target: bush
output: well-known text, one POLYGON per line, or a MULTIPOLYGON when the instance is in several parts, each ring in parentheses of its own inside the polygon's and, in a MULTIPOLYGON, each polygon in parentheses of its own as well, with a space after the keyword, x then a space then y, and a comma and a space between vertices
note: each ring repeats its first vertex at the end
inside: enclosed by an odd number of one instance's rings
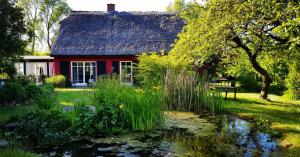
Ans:
POLYGON ((17 75, 10 81, 13 82, 17 82, 24 86, 28 85, 33 83, 32 80, 33 79, 28 76, 21 75, 17 75))
POLYGON ((119 133, 120 133, 124 130, 122 130, 123 126, 122 126, 124 118, 124 113, 122 109, 115 105, 108 105, 104 104, 98 107, 97 111, 92 109, 94 107, 92 106, 86 106, 80 103, 75 105, 75 115, 73 121, 73 128, 74 132, 80 135, 91 135, 95 134, 108 135, 119 133))
POLYGON ((164 89, 164 94, 168 110, 185 111, 195 112, 197 113, 210 112, 213 114, 221 112, 223 109, 223 99, 220 93, 216 91, 209 90, 208 84, 203 78, 195 73, 190 72, 190 73, 184 70, 178 71, 172 70, 168 70, 165 78, 164 89))
POLYGON ((54 91, 54 87, 52 85, 48 84, 45 84, 40 87, 41 88, 41 92, 37 94, 37 98, 36 98, 35 102, 38 106, 41 109, 48 110, 52 108, 56 105, 56 96, 54 91))
POLYGON ((144 53, 138 57, 139 62, 137 70, 138 70, 138 75, 137 73, 138 80, 142 85, 151 86, 162 86, 165 75, 168 68, 177 69, 184 69, 187 67, 188 63, 185 62, 178 59, 171 55, 168 55, 153 53, 150 55, 144 53))
POLYGON ((4 86, 0 88, 0 102, 3 103, 13 103, 11 102, 19 103, 23 103, 26 99, 26 94, 24 86, 21 83, 17 82, 7 82, 4 86))
POLYGON ((66 87, 67 81, 66 77, 62 75, 56 75, 51 77, 50 77, 46 79, 46 83, 53 85, 54 87, 58 87, 63 88, 61 87, 66 87))
POLYGON ((42 88, 34 84, 31 83, 25 86, 26 94, 26 99, 34 99, 38 98, 41 93, 43 92, 42 88))
POLYGON ((285 93, 285 95, 291 99, 300 99, 300 64, 298 63, 293 63, 295 64, 291 64, 290 69, 288 76, 286 80, 287 87, 288 89, 285 93))
POLYGON ((73 126, 73 129, 76 134, 83 135, 91 135, 97 133, 96 120, 96 114, 86 106, 80 105, 82 104, 76 104, 74 110, 75 108, 75 117, 72 122, 73 126))
POLYGON ((140 89, 136 89, 133 87, 122 84, 115 78, 99 78, 96 84, 95 88, 94 97, 94 101, 97 108, 97 116, 100 121, 101 128, 107 128, 117 130, 120 126, 122 130, 123 129, 141 130, 145 130, 153 128, 162 121, 163 111, 163 98, 162 94, 156 91, 150 89, 146 90, 140 89))
POLYGON ((256 77, 256 73, 249 71, 245 71, 243 72, 238 76, 237 80, 240 84, 240 89, 241 87, 243 91, 250 92, 259 92, 261 88, 261 82, 258 81, 256 77))
POLYGON ((19 76, 15 76, 17 77, 12 80, 11 80, 8 82, 2 87, 0 87, 0 103, 13 103, 11 102, 19 103, 23 103, 28 100, 35 100, 44 92, 42 88, 41 87, 36 85, 30 81, 28 77, 19 76))
POLYGON ((22 115, 19 119, 19 123, 20 125, 16 128, 15 132, 17 136, 16 137, 20 138, 19 141, 23 141, 24 144, 34 146, 52 146, 61 144, 70 140, 71 134, 70 130, 71 126, 71 122, 62 112, 53 110, 52 111, 38 110, 36 111, 32 111, 26 114, 22 115))

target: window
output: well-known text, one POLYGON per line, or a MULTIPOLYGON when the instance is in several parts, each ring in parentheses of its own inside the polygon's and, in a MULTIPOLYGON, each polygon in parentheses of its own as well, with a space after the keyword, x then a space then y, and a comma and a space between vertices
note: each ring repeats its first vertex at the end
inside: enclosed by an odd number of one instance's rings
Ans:
POLYGON ((15 63, 15 67, 18 74, 24 75, 24 63, 22 62, 17 62, 19 63, 15 63))
POLYGON ((72 81, 73 85, 87 85, 89 83, 95 82, 96 80, 96 62, 72 62, 72 81))
POLYGON ((120 64, 120 78, 121 82, 128 84, 132 84, 133 82, 133 68, 132 64, 133 65, 131 61, 121 61, 120 64))

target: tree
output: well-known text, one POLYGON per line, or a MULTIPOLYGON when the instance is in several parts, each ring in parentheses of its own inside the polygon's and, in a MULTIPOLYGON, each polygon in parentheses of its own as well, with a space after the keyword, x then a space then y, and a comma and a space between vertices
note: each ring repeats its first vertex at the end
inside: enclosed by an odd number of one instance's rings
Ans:
POLYGON ((0 74, 4 74, 5 73, 11 76, 14 74, 14 66, 13 64, 17 57, 24 54, 25 52, 24 47, 25 49, 26 43, 22 38, 23 34, 27 33, 26 32, 25 25, 24 23, 22 10, 18 7, 17 8, 14 1, 6 0, 0 0, 0 38, 0 70, 0 74))
POLYGON ((41 6, 43 2, 43 0, 19 0, 17 4, 17 5, 23 9, 23 12, 25 16, 25 20, 27 25, 27 28, 29 39, 31 41, 30 52, 33 54, 35 52, 35 48, 38 36, 38 32, 42 30, 42 26, 41 24, 42 20, 41 15, 41 6))
POLYGON ((185 6, 185 1, 183 0, 175 0, 174 2, 169 4, 166 9, 167 12, 176 12, 174 13, 178 12, 178 13, 182 11, 184 6, 185 6))
POLYGON ((45 26, 45 32, 43 35, 47 42, 48 47, 50 50, 52 46, 56 36, 58 32, 58 23, 69 13, 70 9, 68 5, 65 1, 66 0, 44 0, 44 1, 41 8, 44 26, 45 26))
POLYGON ((268 99, 269 89, 272 79, 268 71, 259 63, 258 59, 262 59, 262 56, 278 56, 282 57, 298 51, 290 51, 291 48, 295 49, 299 48, 299 24, 297 28, 294 24, 289 23, 299 23, 299 1, 273 0, 210 0, 202 7, 198 7, 198 12, 191 18, 185 13, 189 8, 181 12, 183 18, 188 22, 184 29, 184 33, 180 34, 179 38, 171 52, 181 57, 191 60, 201 67, 208 60, 217 56, 226 62, 234 60, 242 54, 245 54, 250 62, 252 67, 262 78, 261 99, 268 99), (293 28, 293 37, 285 31, 293 28))

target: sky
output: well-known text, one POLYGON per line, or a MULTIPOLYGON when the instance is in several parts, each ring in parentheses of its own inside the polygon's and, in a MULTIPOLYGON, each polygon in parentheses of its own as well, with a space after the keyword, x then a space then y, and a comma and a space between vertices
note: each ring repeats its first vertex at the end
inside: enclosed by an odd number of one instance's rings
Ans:
MULTIPOLYGON (((165 11, 166 7, 172 2, 175 0, 67 0, 67 2, 72 9, 72 10, 79 11, 106 11, 106 4, 107 4, 111 3, 116 4, 116 11, 165 11)), ((197 0, 198 2, 203 1, 201 0, 197 0)), ((191 0, 187 0, 185 1, 189 1, 191 0)))

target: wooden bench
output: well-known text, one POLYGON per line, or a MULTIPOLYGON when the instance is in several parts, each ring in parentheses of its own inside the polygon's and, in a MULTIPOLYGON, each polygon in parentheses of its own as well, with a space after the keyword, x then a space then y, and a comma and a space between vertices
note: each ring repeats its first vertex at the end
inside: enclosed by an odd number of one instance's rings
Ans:
POLYGON ((230 90, 233 91, 234 95, 234 100, 236 100, 236 98, 237 88, 235 84, 235 80, 222 79, 218 79, 216 80, 212 80, 210 83, 210 87, 213 88, 221 90, 224 90, 225 92, 225 99, 227 99, 228 93, 230 90))

